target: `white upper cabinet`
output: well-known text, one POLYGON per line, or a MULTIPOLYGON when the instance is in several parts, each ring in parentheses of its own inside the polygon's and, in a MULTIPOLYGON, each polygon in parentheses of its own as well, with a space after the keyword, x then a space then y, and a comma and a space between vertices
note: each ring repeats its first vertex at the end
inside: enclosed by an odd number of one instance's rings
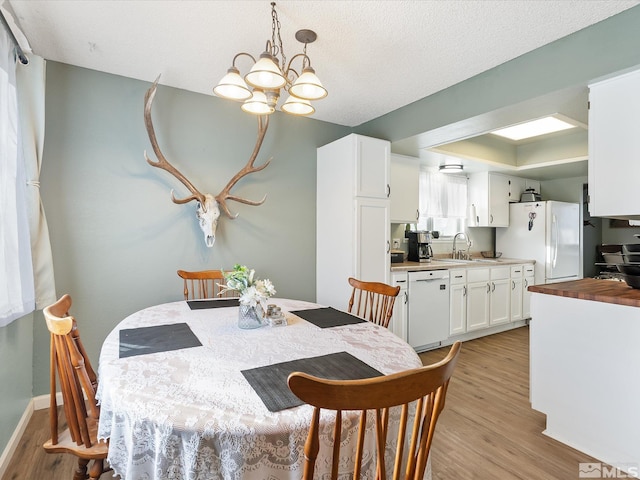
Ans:
POLYGON ((640 218, 640 204, 637 200, 640 168, 640 69, 590 85, 589 99, 590 107, 589 111, 588 148, 589 152, 588 169, 589 191, 589 211, 592 216, 634 218, 640 218))
POLYGON ((391 191, 390 195, 391 205, 391 223, 416 223, 418 219, 419 195, 419 158, 391 154, 391 191))
POLYGON ((468 201, 475 206, 477 218, 477 226, 492 227, 505 227, 509 225, 509 204, 510 190, 509 177, 499 174, 488 172, 478 172, 470 175, 468 185, 468 201))
POLYGON ((525 191, 529 189, 533 189, 536 193, 540 193, 540 181, 536 180, 529 179, 517 177, 509 176, 509 186, 510 190, 509 197, 509 202, 513 203, 516 202, 520 202, 521 196, 525 191))
POLYGON ((527 180, 523 178, 517 177, 509 177, 509 202, 519 202, 522 194, 528 187, 526 185, 527 180))
POLYGON ((356 162, 356 196, 360 197, 383 198, 388 198, 390 191, 390 144, 388 141, 359 135, 351 135, 347 137, 354 142, 356 162))
POLYGON ((481 172, 470 174, 468 184, 468 205, 474 205, 477 217, 477 226, 484 227, 509 227, 509 203, 519 202, 522 194, 527 188, 533 188, 538 194, 540 190, 540 181, 516 177, 492 172, 481 172))

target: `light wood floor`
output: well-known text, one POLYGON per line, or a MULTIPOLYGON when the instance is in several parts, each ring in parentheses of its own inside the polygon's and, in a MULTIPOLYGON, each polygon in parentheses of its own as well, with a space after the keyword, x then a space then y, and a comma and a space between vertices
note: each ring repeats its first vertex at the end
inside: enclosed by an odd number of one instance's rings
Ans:
MULTIPOLYGON (((439 421, 431 454, 434 480, 499 480, 522 479, 531 480, 578 479, 578 463, 596 461, 591 458, 543 435, 545 416, 532 410, 529 405, 528 358, 528 327, 522 328, 464 343, 458 365, 450 384, 445 409, 439 421)), ((30 480, 34 479, 71 480, 76 461, 68 455, 46 455, 41 446, 48 437, 48 422, 46 409, 35 412, 5 475, 2 480, 30 480)), ((419 355, 425 364, 442 359, 448 349, 440 349, 419 355)), ((112 478, 108 473, 102 479, 112 478)))

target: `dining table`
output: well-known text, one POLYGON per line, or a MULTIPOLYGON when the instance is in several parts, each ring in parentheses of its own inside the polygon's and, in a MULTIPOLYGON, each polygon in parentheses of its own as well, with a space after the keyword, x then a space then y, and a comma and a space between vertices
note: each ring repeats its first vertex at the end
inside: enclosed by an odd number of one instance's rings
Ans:
MULTIPOLYGON (((386 328, 337 310, 310 302, 272 297, 268 302, 281 308, 287 325, 239 329, 237 300, 180 301, 156 305, 136 312, 119 322, 104 340, 99 359, 97 398, 100 406, 98 437, 109 441, 108 463, 123 480, 218 480, 298 480, 303 476, 304 448, 313 409, 295 397, 285 383, 291 371, 302 371, 327 378, 348 379, 385 375, 423 366, 413 348, 386 328)), ((331 468, 329 440, 332 436, 334 412, 323 411, 321 418, 321 449, 316 465, 316 478, 326 478, 331 468)), ((343 421, 341 442, 355 445, 350 453, 355 454, 356 411, 351 420, 343 421)), ((375 478, 375 449, 372 442, 364 457, 363 478, 375 478)), ((340 460, 341 478, 350 478, 351 459, 348 455, 340 460)), ((390 432, 399 420, 399 414, 390 414, 390 432)), ((430 461, 424 478, 431 478, 430 461)), ((367 436, 372 441, 373 424, 367 436)))

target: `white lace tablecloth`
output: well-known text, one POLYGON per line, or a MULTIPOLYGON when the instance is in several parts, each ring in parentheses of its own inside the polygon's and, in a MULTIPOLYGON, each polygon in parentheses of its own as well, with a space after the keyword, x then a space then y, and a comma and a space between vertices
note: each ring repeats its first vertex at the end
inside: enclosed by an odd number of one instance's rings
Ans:
MULTIPOLYGON (((265 327, 252 330, 240 330, 237 325, 238 307, 191 310, 185 301, 160 305, 141 310, 123 320, 106 338, 100 355, 98 396, 101 406, 98 436, 110 441, 108 459, 115 472, 125 480, 201 480, 208 479, 293 480, 302 478, 303 450, 313 407, 305 405, 276 412, 269 412, 241 373, 242 370, 292 360, 346 351, 385 374, 422 366, 420 359, 411 347, 386 329, 368 322, 345 326, 321 329, 287 312, 320 306, 309 302, 280 299, 269 299, 285 312, 289 325, 285 327, 265 327), (119 359, 119 330, 123 329, 186 322, 203 346, 119 359)), ((316 478, 323 478, 328 468, 321 450, 316 469, 316 478)), ((354 426, 344 425, 343 442, 349 442, 354 426)), ((329 411, 322 420, 330 421, 329 411)))

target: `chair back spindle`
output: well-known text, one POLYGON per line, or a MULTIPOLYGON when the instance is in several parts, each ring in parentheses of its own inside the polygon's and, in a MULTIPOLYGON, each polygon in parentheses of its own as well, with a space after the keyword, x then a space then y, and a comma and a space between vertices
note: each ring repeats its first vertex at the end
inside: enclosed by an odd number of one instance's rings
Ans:
POLYGON ((228 290, 221 293, 222 287, 225 287, 225 279, 222 270, 187 271, 178 269, 177 273, 183 280, 183 292, 185 300, 220 298, 238 297, 240 293, 233 290, 228 290))
POLYGON ((366 282, 353 278, 349 278, 349 284, 353 287, 348 306, 348 312, 387 328, 393 313, 393 309, 396 298, 400 290, 399 286, 393 287, 384 283, 376 282, 366 282))
POLYGON ((367 425, 369 420, 374 420, 375 461, 376 477, 381 480, 392 479, 417 480, 423 478, 438 418, 444 407, 447 390, 462 343, 456 342, 443 360, 435 364, 386 376, 360 380, 335 380, 323 379, 299 372, 292 373, 287 380, 293 393, 314 408, 308 436, 304 447, 305 459, 303 480, 312 480, 320 447, 320 431, 326 430, 321 424, 321 409, 335 410, 335 423, 333 431, 332 462, 330 479, 334 480, 347 472, 339 472, 339 460, 350 457, 352 452, 341 453, 341 445, 343 417, 349 415, 349 424, 353 423, 353 416, 359 410, 358 429, 354 458, 353 479, 360 479, 365 451, 367 425), (393 465, 385 464, 385 452, 395 443, 393 465), (392 408, 397 408, 394 414, 399 417, 397 430, 389 428, 392 408))

